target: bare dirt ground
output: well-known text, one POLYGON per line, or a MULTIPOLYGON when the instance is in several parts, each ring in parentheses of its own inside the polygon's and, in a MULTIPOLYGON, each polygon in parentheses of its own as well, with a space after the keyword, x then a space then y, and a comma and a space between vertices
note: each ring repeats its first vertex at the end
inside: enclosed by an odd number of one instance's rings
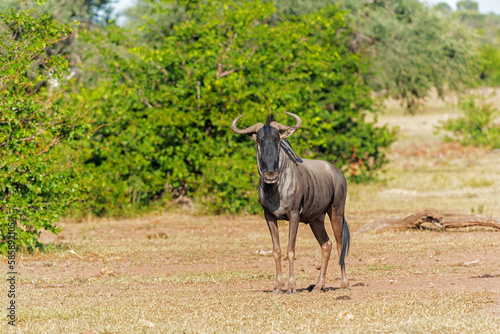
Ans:
MULTIPOLYGON (((430 207, 449 212, 480 213, 500 217, 500 154, 483 149, 465 148, 457 144, 443 144, 433 130, 440 120, 458 115, 456 111, 435 102, 434 107, 412 116, 393 111, 380 117, 380 122, 399 125, 402 135, 390 154, 391 163, 379 181, 366 185, 350 185, 346 211, 352 234, 350 254, 347 260, 347 271, 351 286, 350 290, 340 290, 340 274, 336 253, 331 257, 325 293, 309 293, 306 288, 317 280, 321 251, 308 226, 300 224, 295 271, 299 291, 297 295, 272 295, 275 275, 270 236, 263 218, 258 216, 213 217, 194 215, 179 210, 135 219, 113 220, 95 220, 62 223, 63 232, 56 236, 45 234, 43 240, 56 244, 55 250, 47 253, 20 254, 19 311, 18 333, 227 333, 231 332, 252 333, 360 333, 500 333, 500 231, 477 229, 438 232, 421 230, 404 232, 356 233, 364 224, 373 219, 390 216, 402 216, 430 207)), ((286 249, 288 230, 285 222, 280 225, 281 246, 286 249)), ((10 330, 4 321, 0 326, 0 333, 10 330)), ((284 275, 288 272, 287 261, 283 261, 284 275)))
MULTIPOLYGON (((95 333, 234 332, 431 332, 439 333, 466 332, 497 333, 500 327, 500 233, 490 231, 433 232, 429 231, 391 232, 379 234, 356 234, 360 226, 354 217, 348 216, 353 234, 352 246, 347 265, 352 290, 340 290, 339 269, 335 259, 330 262, 326 293, 311 294, 304 289, 316 282, 321 251, 307 225, 301 225, 297 245, 296 273, 299 295, 273 295, 270 291, 274 285, 274 260, 269 254, 271 244, 266 225, 260 217, 195 217, 180 213, 163 216, 123 221, 68 223, 59 238, 61 248, 53 253, 23 256, 21 260, 20 309, 19 329, 23 332, 80 333, 91 331, 95 333)), ((287 226, 283 223, 280 236, 286 246, 287 226)), ((288 265, 283 261, 285 273, 288 265)))

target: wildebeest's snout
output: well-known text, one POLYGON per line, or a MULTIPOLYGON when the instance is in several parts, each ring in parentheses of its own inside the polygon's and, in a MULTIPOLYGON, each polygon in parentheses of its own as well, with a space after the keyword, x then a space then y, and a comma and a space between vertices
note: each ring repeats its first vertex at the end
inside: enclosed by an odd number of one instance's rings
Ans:
POLYGON ((263 181, 270 184, 275 183, 279 180, 278 179, 279 172, 277 168, 274 172, 270 172, 264 171, 263 174, 263 181))

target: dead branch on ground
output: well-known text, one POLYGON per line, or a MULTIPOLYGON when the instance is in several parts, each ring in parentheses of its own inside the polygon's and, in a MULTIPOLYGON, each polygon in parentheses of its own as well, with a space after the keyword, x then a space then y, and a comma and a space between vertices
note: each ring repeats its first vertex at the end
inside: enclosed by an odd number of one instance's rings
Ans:
POLYGON ((398 217, 376 219, 371 221, 361 228, 360 232, 376 232, 392 230, 395 231, 399 231, 418 228, 439 229, 475 227, 487 227, 500 230, 500 220, 496 218, 483 215, 470 215, 455 213, 441 213, 434 209, 427 209, 404 218, 398 217))

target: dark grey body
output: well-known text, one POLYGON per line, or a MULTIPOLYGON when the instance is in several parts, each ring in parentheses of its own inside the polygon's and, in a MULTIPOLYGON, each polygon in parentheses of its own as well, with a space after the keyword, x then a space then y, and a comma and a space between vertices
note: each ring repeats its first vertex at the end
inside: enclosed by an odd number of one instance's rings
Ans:
POLYGON ((327 213, 328 209, 332 204, 336 204, 337 210, 343 212, 347 187, 346 179, 339 169, 326 161, 320 160, 301 159, 296 156, 288 142, 282 140, 279 161, 279 182, 272 184, 267 184, 261 179, 259 183, 259 196, 260 202, 266 214, 274 216, 277 220, 289 220, 289 213, 294 212, 299 212, 299 221, 306 223, 327 213))
POLYGON ((280 142, 279 158, 278 181, 270 184, 265 182, 261 170, 259 152, 257 152, 258 169, 261 176, 258 192, 260 202, 264 210, 273 241, 274 256, 276 261, 277 281, 275 292, 280 291, 284 286, 281 269, 281 249, 279 243, 277 220, 286 220, 290 222, 289 231, 289 242, 287 256, 290 262, 290 270, 288 292, 293 293, 297 290, 293 270, 293 261, 295 257, 295 246, 299 221, 309 224, 322 249, 322 261, 319 279, 314 289, 319 292, 324 289, 327 268, 332 246, 324 226, 325 215, 328 214, 336 240, 342 278, 340 287, 347 288, 348 284, 345 272, 345 257, 347 253, 350 241, 348 226, 344 218, 344 210, 347 192, 347 184, 344 176, 339 169, 326 161, 318 160, 301 159, 296 156, 287 140, 280 142))
POLYGON ((348 283, 345 271, 345 258, 349 249, 350 237, 348 226, 344 216, 344 209, 347 191, 347 184, 344 176, 336 167, 326 161, 301 159, 296 155, 286 139, 299 129, 302 123, 300 117, 291 113, 285 112, 296 119, 296 126, 286 126, 276 122, 273 117, 268 117, 267 124, 257 123, 245 129, 240 129, 235 125, 244 115, 240 116, 233 120, 231 127, 234 133, 249 135, 257 144, 257 162, 260 179, 258 192, 273 243, 273 252, 276 268, 276 281, 275 292, 280 292, 284 285, 281 264, 281 252, 277 220, 289 220, 289 240, 287 254, 289 266, 288 293, 296 293, 296 285, 294 271, 295 247, 299 222, 308 223, 321 248, 322 252, 321 267, 318 282, 314 288, 314 292, 324 290, 326 273, 331 252, 332 244, 326 232, 324 223, 325 215, 328 214, 335 237, 341 270, 341 287, 348 288, 348 283))

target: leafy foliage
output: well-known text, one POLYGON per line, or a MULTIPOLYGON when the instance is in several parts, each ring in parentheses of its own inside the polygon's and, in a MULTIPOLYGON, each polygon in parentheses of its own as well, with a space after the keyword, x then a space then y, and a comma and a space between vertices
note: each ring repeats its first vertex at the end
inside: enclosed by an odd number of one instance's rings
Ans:
POLYGON ((172 34, 174 26, 187 19, 185 6, 179 1, 165 1, 143 0, 138 0, 135 6, 129 8, 124 11, 127 28, 133 31, 137 31, 138 37, 138 42, 142 44, 149 43, 162 42, 164 38, 172 34))
MULTIPOLYGON (((172 198, 186 195, 194 198, 212 212, 259 211, 256 196, 257 177, 253 143, 246 138, 231 133, 229 125, 236 116, 246 113, 245 124, 261 122, 268 113, 274 113, 281 123, 291 122, 282 111, 290 111, 304 118, 304 126, 290 139, 298 154, 333 161, 355 180, 365 180, 386 161, 383 151, 393 140, 394 134, 387 129, 366 121, 365 114, 373 109, 369 87, 364 80, 369 64, 348 49, 345 12, 331 6, 306 16, 282 17, 270 2, 254 1, 216 1, 186 2, 183 12, 185 16, 160 43, 133 47, 126 42, 131 33, 109 26, 105 34, 93 35, 106 64, 103 68, 109 77, 94 88, 84 90, 76 99, 96 101, 94 120, 97 127, 102 126, 85 145, 81 155, 94 186, 95 212, 103 214, 138 206, 145 206, 163 197, 172 198), (129 49, 128 55, 122 55, 115 46, 129 49)), ((170 15, 169 6, 158 6, 156 13, 157 17, 170 15)), ((156 21, 148 20, 143 29, 155 30, 156 21)))
POLYGON ((0 105, 0 234, 1 241, 0 252, 6 252, 8 223, 17 223, 18 246, 31 250, 39 246, 38 237, 42 229, 56 233, 60 230, 54 223, 73 204, 78 197, 80 187, 74 179, 74 174, 70 168, 71 159, 58 154, 56 148, 62 142, 70 143, 81 137, 86 129, 79 114, 72 108, 60 106, 60 95, 43 85, 50 79, 61 79, 67 72, 67 60, 61 56, 46 56, 45 48, 70 34, 71 30, 67 27, 59 25, 46 14, 36 19, 29 16, 30 12, 9 10, 0 14, 0 23, 4 32, 0 37, 0 90, 1 94, 0 105))
POLYGON ((69 24, 76 21, 86 25, 93 23, 102 23, 110 21, 112 9, 111 4, 113 0, 20 0, 3 0, 0 4, 0 11, 4 11, 12 9, 16 11, 25 10, 31 11, 33 16, 37 17, 41 15, 48 14, 53 19, 64 24, 69 24))
POLYGON ((473 11, 477 12, 479 8, 478 3, 475 1, 468 0, 464 0, 462 1, 458 1, 456 5, 457 5, 457 10, 460 11, 473 11))
POLYGON ((474 83, 477 68, 474 60, 476 47, 474 34, 460 24, 461 22, 450 16, 444 16, 430 9, 417 0, 383 0, 377 1, 355 0, 350 1, 330 0, 276 0, 277 6, 287 13, 296 14, 311 13, 319 7, 336 3, 341 9, 349 10, 348 24, 353 30, 349 43, 351 49, 373 60, 373 68, 368 78, 373 89, 381 95, 400 99, 403 105, 410 111, 414 111, 428 95, 431 90, 436 89, 441 96, 448 91, 460 91, 474 83))
POLYGON ((77 38, 82 29, 95 30, 106 25, 113 19, 113 0, 18 0, 5 0, 0 2, 0 12, 12 9, 16 12, 22 10, 29 10, 32 17, 39 17, 42 15, 47 15, 51 18, 63 24, 67 25, 73 30, 72 34, 65 38, 47 46, 45 50, 48 56, 59 54, 67 58, 71 77, 77 78, 80 82, 87 83, 95 79, 79 69, 83 66, 82 62, 98 64, 102 61, 101 59, 85 57, 89 50, 93 49, 93 45, 84 43, 82 39, 77 38))
POLYGON ((457 22, 436 15, 422 4, 414 0, 388 1, 390 11, 385 10, 380 5, 371 11, 362 9, 360 17, 367 12, 373 18, 368 21, 360 21, 361 28, 369 40, 376 40, 369 52, 376 58, 375 67, 376 73, 373 80, 374 90, 379 91, 387 91, 389 96, 400 99, 410 111, 414 111, 427 96, 432 89, 436 89, 440 96, 444 95, 447 90, 460 91, 474 83, 476 67, 474 60, 475 54, 474 36, 457 22))
POLYGON ((500 85, 500 16, 493 13, 487 14, 482 14, 478 12, 477 3, 472 1, 462 1, 457 11, 451 14, 454 17, 477 32, 479 44, 476 60, 478 65, 478 76, 481 84, 485 85, 496 86, 500 85))
POLYGON ((452 7, 447 3, 445 2, 439 2, 441 3, 437 3, 434 7, 432 7, 433 10, 438 12, 444 15, 450 15, 453 11, 452 7))
POLYGON ((442 129, 451 133, 445 139, 449 141, 457 141, 464 145, 485 146, 495 148, 500 148, 500 128, 494 122, 500 112, 490 103, 486 101, 485 97, 477 95, 471 95, 461 103, 461 108, 464 112, 464 116, 456 119, 449 120, 443 124, 442 129))
POLYGON ((480 56, 479 60, 480 70, 480 77, 483 82, 488 85, 496 86, 500 86, 500 48, 490 45, 484 45, 480 50, 480 56))

